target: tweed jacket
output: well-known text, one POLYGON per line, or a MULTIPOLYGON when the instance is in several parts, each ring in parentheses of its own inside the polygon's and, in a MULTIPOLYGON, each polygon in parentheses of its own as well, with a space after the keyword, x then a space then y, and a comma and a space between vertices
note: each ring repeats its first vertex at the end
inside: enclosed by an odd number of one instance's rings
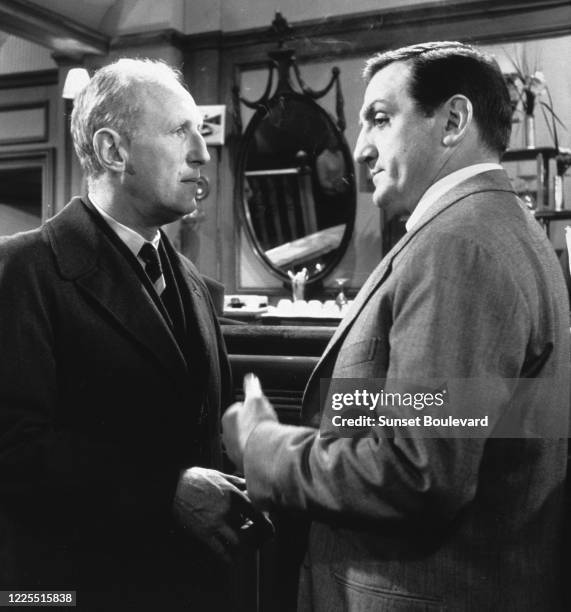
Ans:
POLYGON ((559 560, 568 426, 569 307, 561 269, 542 228, 516 197, 504 172, 495 170, 470 178, 443 196, 384 258, 363 287, 327 347, 305 390, 301 428, 263 422, 251 434, 245 451, 245 470, 249 494, 261 507, 286 509, 309 516, 312 522, 299 593, 300 610, 325 611, 516 611, 558 610, 560 582, 559 560), (326 392, 320 387, 324 380, 345 378, 398 380, 461 379, 477 381, 470 401, 490 418, 491 434, 483 436, 407 436, 407 428, 395 429, 392 436, 333 436, 327 430, 326 392), (509 407, 515 404, 523 423, 536 423, 535 435, 494 435, 509 407), (530 380, 541 384, 541 392, 521 393, 523 383, 530 380))
POLYGON ((198 464, 218 468, 221 458, 219 427, 220 406, 227 403, 230 384, 229 366, 220 331, 206 287, 190 260, 176 254, 165 235, 161 238, 178 281, 188 337, 177 340, 135 269, 112 236, 108 235, 85 203, 77 197, 39 229, 3 239, 0 243, 0 498, 0 581, 4 588, 77 588, 79 609, 146 609, 152 593, 163 593, 164 609, 176 609, 169 605, 173 584, 192 582, 187 568, 179 567, 179 541, 172 518, 172 501, 180 470, 198 464), (133 596, 122 604, 118 599, 127 593, 133 596))

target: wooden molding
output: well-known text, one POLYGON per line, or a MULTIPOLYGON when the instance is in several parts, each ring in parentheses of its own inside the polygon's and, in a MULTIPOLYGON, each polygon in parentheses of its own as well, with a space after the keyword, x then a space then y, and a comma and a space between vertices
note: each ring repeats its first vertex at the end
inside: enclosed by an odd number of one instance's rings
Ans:
POLYGON ((115 50, 123 48, 153 46, 163 44, 167 44, 177 48, 184 48, 186 41, 186 37, 178 31, 168 27, 167 29, 155 30, 144 32, 125 34, 119 36, 112 39, 110 43, 110 49, 115 50))
POLYGON ((57 85, 59 81, 58 73, 58 69, 49 69, 49 70, 22 72, 0 75, 0 90, 4 89, 8 89, 57 85))
POLYGON ((23 127, 30 130, 30 127, 38 127, 36 132, 30 131, 25 135, 15 131, 11 136, 6 136, 4 128, 0 137, 0 146, 20 144, 27 144, 47 141, 49 136, 48 130, 49 122, 49 100, 34 102, 0 106, 0 116, 3 116, 3 122, 8 130, 8 126, 17 126, 21 131, 23 127), (19 113, 32 113, 36 110, 36 117, 29 115, 26 120, 17 114, 19 113), (38 125, 36 126, 33 118, 39 118, 38 125))
MULTIPOLYGON (((568 0, 476 0, 464 3, 442 0, 417 7, 402 7, 358 14, 333 16, 292 24, 293 32, 289 42, 295 46, 298 57, 308 59, 357 55, 394 46, 434 39, 451 38, 467 41, 492 43, 497 41, 524 40, 571 33, 571 7, 568 0)), ((216 31, 185 36, 173 28, 139 33, 124 34, 112 39, 55 12, 25 0, 0 0, 0 20, 2 30, 52 49, 56 60, 61 61, 63 57, 79 61, 86 55, 105 55, 111 49, 167 44, 189 51, 215 49, 232 52, 243 49, 275 46, 275 38, 268 27, 230 32, 216 31)))
POLYGON ((296 326, 283 326, 277 327, 251 324, 249 325, 222 325, 223 333, 228 352, 232 354, 246 355, 321 356, 328 342, 333 334, 333 330, 329 327, 313 326, 304 327, 302 331, 296 326))
MULTIPOLYGON (((571 33, 571 6, 568 0, 475 0, 471 2, 440 1, 416 7, 395 8, 352 15, 333 16, 322 19, 292 23, 293 34, 287 43, 295 47, 298 58, 311 59, 319 58, 323 59, 352 56, 417 42, 442 39, 450 39, 483 43, 503 42, 534 39, 542 37, 563 35, 571 33)), ((226 33, 220 32, 184 36, 185 48, 192 53, 195 49, 216 48, 241 56, 246 55, 248 49, 256 49, 255 54, 263 53, 263 47, 272 48, 277 42, 268 27, 226 33)))
POLYGON ((31 41, 35 43, 52 49, 57 56, 64 56, 79 59, 88 54, 103 55, 107 53, 109 44, 109 38, 93 29, 82 25, 53 11, 39 6, 26 0, 0 0, 0 23, 3 31, 31 41))

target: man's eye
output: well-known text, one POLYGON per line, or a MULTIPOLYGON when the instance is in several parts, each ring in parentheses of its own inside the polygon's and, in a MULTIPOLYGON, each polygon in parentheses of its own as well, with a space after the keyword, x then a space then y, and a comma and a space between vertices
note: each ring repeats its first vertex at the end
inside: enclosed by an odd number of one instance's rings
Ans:
POLYGON ((388 124, 388 117, 384 115, 375 115, 373 118, 373 125, 376 127, 383 127, 387 122, 388 124))
POLYGON ((184 136, 186 133, 186 129, 184 126, 180 126, 173 132, 178 136, 184 136))

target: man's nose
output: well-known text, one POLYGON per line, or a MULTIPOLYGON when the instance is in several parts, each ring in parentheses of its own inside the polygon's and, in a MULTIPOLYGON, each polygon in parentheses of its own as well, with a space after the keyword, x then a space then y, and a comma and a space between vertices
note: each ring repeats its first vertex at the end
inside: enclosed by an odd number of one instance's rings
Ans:
POLYGON ((364 129, 360 132, 353 154, 355 162, 361 164, 367 163, 369 166, 372 161, 376 160, 378 154, 375 146, 370 143, 364 129))
POLYGON ((201 166, 210 161, 210 156, 208 152, 206 142, 200 133, 191 134, 189 150, 187 154, 187 164, 194 166, 201 166))

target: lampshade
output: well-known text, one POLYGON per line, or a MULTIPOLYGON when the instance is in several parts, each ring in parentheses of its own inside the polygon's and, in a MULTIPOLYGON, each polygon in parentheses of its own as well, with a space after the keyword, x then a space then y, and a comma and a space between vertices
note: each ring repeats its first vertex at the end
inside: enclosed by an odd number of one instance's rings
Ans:
POLYGON ((90 79, 88 71, 84 68, 71 68, 68 72, 64 85, 62 95, 63 99, 74 99, 81 90, 86 86, 90 79))

